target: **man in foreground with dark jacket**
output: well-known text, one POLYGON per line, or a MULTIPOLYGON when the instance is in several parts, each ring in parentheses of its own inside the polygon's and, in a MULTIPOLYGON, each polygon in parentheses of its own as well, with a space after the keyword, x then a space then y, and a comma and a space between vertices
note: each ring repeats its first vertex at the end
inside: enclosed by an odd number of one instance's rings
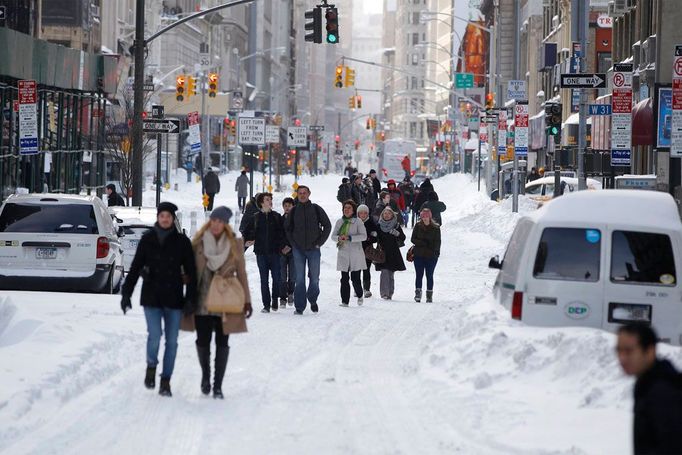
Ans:
POLYGON ((157 224, 142 236, 130 269, 122 289, 122 297, 121 306, 123 313, 132 308, 131 298, 139 276, 143 278, 141 301, 144 311, 148 331, 147 346, 147 367, 144 385, 151 390, 155 387, 156 366, 158 365, 158 354, 162 332, 165 337, 165 348, 159 393, 163 396, 171 396, 170 380, 173 372, 177 349, 178 334, 183 313, 187 315, 193 313, 196 303, 196 269, 194 255, 190 240, 176 229, 175 222, 177 207, 170 202, 162 202, 157 208, 157 224), (183 285, 187 283, 186 291, 183 296, 183 285))
POLYGON ((669 361, 657 358, 656 350, 657 336, 655 332, 650 326, 640 323, 631 323, 618 328, 617 354, 621 367, 626 374, 637 378, 634 390, 634 451, 635 455, 646 454, 682 454, 682 374, 676 370, 669 361))

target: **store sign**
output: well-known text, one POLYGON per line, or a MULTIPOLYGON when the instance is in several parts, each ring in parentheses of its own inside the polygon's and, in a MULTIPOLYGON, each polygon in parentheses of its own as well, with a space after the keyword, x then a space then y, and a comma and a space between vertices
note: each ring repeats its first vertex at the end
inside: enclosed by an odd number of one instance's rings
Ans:
POLYGON ((612 28, 613 26, 613 18, 607 14, 600 14, 597 19, 597 24, 599 28, 612 28))
POLYGON ((632 114, 632 78, 633 64, 615 64, 612 79, 612 113, 611 117, 612 121, 611 130, 611 164, 615 166, 631 166, 631 160, 632 114))

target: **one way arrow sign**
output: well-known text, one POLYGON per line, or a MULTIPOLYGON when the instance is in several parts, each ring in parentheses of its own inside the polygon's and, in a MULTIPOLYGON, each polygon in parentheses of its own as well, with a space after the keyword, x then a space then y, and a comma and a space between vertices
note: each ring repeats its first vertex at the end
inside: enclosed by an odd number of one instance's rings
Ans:
POLYGON ((143 120, 143 131, 147 133, 168 133, 175 134, 179 133, 180 121, 176 119, 154 119, 150 120, 143 120))
POLYGON ((561 74, 561 88, 572 88, 576 89, 585 88, 589 89, 606 88, 606 75, 602 73, 596 74, 561 74))

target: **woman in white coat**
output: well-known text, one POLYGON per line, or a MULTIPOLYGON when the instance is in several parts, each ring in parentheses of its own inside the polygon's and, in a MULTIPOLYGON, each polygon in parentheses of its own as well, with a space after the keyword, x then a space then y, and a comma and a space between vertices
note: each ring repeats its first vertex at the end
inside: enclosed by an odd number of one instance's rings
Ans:
POLYGON ((361 273, 367 266, 364 251, 361 243, 367 239, 367 234, 363 222, 356 217, 357 206, 354 201, 349 200, 343 203, 343 217, 337 221, 332 231, 332 239, 336 242, 338 251, 337 258, 337 270, 341 272, 340 289, 342 303, 341 306, 348 307, 350 299, 350 289, 349 278, 352 282, 353 288, 357 298, 358 305, 363 305, 363 289, 361 281, 361 273))

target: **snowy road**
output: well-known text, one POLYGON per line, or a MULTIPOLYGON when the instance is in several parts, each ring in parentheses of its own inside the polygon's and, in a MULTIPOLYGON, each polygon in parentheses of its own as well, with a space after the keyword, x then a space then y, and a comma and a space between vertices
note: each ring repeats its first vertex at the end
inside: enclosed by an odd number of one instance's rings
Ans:
MULTIPOLYGON (((465 176, 451 176, 434 183, 449 209, 444 215, 443 254, 436 275, 436 304, 412 303, 413 271, 397 275, 397 299, 391 303, 369 298, 364 307, 339 308, 334 245, 327 244, 323 252, 321 313, 294 317, 291 309, 267 315, 256 313, 249 323, 250 334, 233 337, 223 403, 202 397, 199 390, 200 373, 191 334, 183 334, 172 384, 175 397, 166 400, 143 388, 145 328, 139 306, 125 318, 120 314, 117 298, 75 294, 7 293, 10 299, 0 303, 0 453, 192 453, 416 454, 461 453, 465 454, 562 453, 622 454, 630 451, 630 382, 621 376, 612 351, 613 337, 595 330, 530 329, 511 321, 506 311, 493 303, 489 292, 495 275, 486 268, 488 256, 501 252, 516 220, 507 207, 486 201, 465 176)), ((335 196, 337 177, 320 177, 312 181, 313 200, 321 202, 334 220, 339 215, 335 196)), ((253 300, 258 303, 257 272, 252 254, 247 257, 253 300)), ((665 352, 682 364, 680 349, 666 348, 665 352)))

